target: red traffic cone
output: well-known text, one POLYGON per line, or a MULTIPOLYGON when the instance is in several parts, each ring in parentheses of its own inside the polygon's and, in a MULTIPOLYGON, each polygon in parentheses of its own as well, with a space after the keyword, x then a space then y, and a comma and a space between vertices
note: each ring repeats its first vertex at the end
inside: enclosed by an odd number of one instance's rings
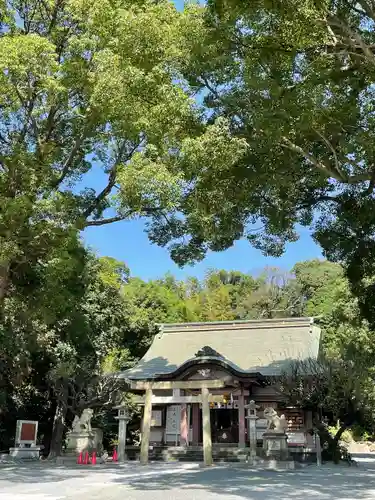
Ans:
POLYGON ((80 452, 77 459, 77 464, 83 464, 83 454, 84 453, 80 452))
POLYGON ((83 463, 86 464, 90 463, 89 462, 89 453, 86 451, 83 463))
POLYGON ((118 457, 117 453, 116 448, 114 448, 113 453, 113 462, 117 462, 118 461, 118 457))
POLYGON ((93 451, 91 461, 92 465, 96 465, 97 462, 96 451, 93 451))

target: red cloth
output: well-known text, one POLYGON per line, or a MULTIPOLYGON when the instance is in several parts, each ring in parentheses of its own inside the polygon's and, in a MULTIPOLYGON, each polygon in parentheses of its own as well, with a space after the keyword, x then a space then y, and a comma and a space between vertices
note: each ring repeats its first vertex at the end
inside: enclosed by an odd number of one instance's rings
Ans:
POLYGON ((181 443, 182 444, 188 445, 188 437, 189 439, 188 432, 187 412, 187 408, 186 404, 182 404, 181 407, 180 429, 180 433, 181 443))

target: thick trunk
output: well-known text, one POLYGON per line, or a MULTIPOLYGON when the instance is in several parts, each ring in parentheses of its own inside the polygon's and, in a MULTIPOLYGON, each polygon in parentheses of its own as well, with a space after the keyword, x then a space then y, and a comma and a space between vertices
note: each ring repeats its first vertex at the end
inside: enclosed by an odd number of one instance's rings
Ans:
POLYGON ((347 424, 343 424, 339 429, 335 435, 332 441, 333 446, 332 447, 332 451, 333 459, 334 463, 338 464, 339 463, 341 459, 342 453, 339 446, 339 442, 343 434, 347 428, 347 424))
POLYGON ((62 442, 65 425, 65 420, 67 412, 67 391, 64 391, 60 398, 58 399, 55 414, 51 439, 49 455, 48 458, 50 459, 58 456, 61 454, 62 446, 62 442))
POLYGON ((334 437, 334 440, 337 444, 341 438, 343 433, 344 433, 348 426, 345 424, 343 424, 337 432, 334 437))
POLYGON ((9 265, 5 262, 1 262, 0 265, 0 306, 1 306, 7 293, 9 284, 9 265))

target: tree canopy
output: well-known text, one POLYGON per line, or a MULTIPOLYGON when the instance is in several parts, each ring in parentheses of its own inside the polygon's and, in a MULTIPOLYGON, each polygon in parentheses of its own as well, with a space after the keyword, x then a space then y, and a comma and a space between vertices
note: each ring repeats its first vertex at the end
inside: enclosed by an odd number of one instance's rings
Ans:
POLYGON ((274 255, 281 255, 286 243, 298 239, 298 225, 312 226, 314 236, 329 259, 343 264, 366 317, 373 322, 374 228, 374 125, 373 121, 374 43, 375 6, 368 0, 355 1, 303 0, 267 1, 211 0, 203 11, 200 29, 182 71, 192 88, 202 97, 208 125, 204 138, 190 139, 181 147, 180 167, 195 189, 194 202, 188 203, 187 217, 171 226, 165 219, 154 236, 160 244, 174 242, 176 259, 185 263, 192 255, 199 259, 208 249, 219 250, 227 248, 237 239, 245 237, 256 247, 274 255), (211 132, 219 143, 223 138, 237 140, 231 148, 217 149, 211 132))
POLYGON ((169 1, 133 0, 104 1, 68 0, 25 1, 12 0, 2 5, 0 36, 0 304, 18 279, 41 262, 55 257, 55 253, 72 235, 88 226, 98 226, 138 216, 150 217, 150 234, 170 210, 183 210, 181 193, 187 186, 186 180, 172 161, 184 140, 199 137, 204 131, 204 125, 181 71, 182 62, 188 58, 192 38, 199 25, 199 8, 192 5, 185 13, 178 12, 169 1), (93 173, 101 172, 102 186, 93 185, 93 173))
POLYGON ((247 319, 311 315, 319 317, 324 330, 324 352, 340 367, 360 359, 366 373, 361 380, 372 382, 366 367, 373 366, 373 328, 375 324, 374 163, 373 85, 375 6, 371 0, 268 1, 209 0, 206 6, 190 4, 180 13, 169 0, 9 0, 0 2, 0 430, 4 444, 16 416, 43 417, 51 454, 59 454, 68 422, 87 405, 106 406, 115 395, 106 384, 105 374, 131 365, 146 352, 158 323, 247 319), (268 269, 258 277, 234 271, 210 270, 202 281, 193 277, 181 282, 171 275, 147 282, 133 276, 124 263, 94 255, 80 241, 80 232, 87 227, 108 224, 136 217, 146 217, 149 240, 169 248, 172 258, 180 265, 202 259, 208 250, 223 251, 244 235, 253 246, 279 256, 287 242, 296 240, 298 224, 310 226, 328 258, 341 264, 324 261, 299 262, 290 272, 268 269))

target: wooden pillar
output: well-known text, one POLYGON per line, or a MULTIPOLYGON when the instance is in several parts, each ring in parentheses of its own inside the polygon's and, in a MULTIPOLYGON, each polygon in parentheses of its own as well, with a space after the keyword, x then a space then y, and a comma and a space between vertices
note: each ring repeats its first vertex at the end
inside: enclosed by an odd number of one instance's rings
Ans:
POLYGON ((312 411, 309 410, 305 412, 304 417, 305 429, 306 442, 307 446, 314 446, 314 439, 313 435, 309 432, 306 432, 308 430, 310 431, 313 427, 313 416, 312 411))
POLYGON ((203 420, 202 424, 203 430, 203 442, 204 464, 207 466, 211 466, 213 462, 212 455, 211 425, 210 418, 209 393, 208 388, 204 387, 201 389, 202 399, 202 414, 203 420))
POLYGON ((200 421, 200 416, 199 412, 200 408, 199 407, 199 403, 196 403, 192 404, 192 423, 193 433, 192 440, 193 444, 197 445, 199 442, 200 421))
POLYGON ((151 424, 152 404, 152 389, 147 387, 146 391, 144 409, 143 420, 141 441, 140 462, 142 465, 146 465, 148 463, 149 445, 151 424))
POLYGON ((241 393, 239 396, 238 404, 239 430, 239 439, 238 446, 243 449, 246 445, 245 434, 245 410, 244 391, 242 386, 241 388, 241 393))

